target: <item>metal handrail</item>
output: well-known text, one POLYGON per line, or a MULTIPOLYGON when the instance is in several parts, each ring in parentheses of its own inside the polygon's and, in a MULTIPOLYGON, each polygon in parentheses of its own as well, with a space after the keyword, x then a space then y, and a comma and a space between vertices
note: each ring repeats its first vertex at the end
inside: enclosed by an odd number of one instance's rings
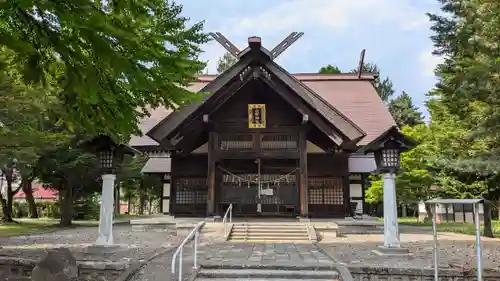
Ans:
POLYGON ((227 222, 228 216, 229 214, 229 222, 231 225, 232 221, 232 214, 233 204, 231 203, 225 213, 224 218, 223 216, 222 222, 224 226, 224 238, 227 238, 228 236, 229 235, 227 222))
POLYGON ((176 270, 175 269, 176 260, 178 255, 179 264, 178 262, 178 281, 182 281, 182 270, 183 252, 183 248, 194 236, 193 257, 193 268, 198 270, 197 257, 198 249, 197 249, 199 242, 199 235, 201 227, 206 223, 201 220, 195 227, 188 235, 183 241, 174 253, 172 258, 171 267, 172 273, 175 277, 176 270))

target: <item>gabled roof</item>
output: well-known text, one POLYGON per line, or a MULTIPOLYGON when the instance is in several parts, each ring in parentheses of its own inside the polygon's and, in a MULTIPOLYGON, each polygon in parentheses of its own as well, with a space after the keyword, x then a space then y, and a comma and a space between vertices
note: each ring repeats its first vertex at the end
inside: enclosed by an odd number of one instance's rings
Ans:
POLYGON ((238 77, 244 74, 247 68, 253 68, 255 64, 259 65, 276 78, 298 96, 329 123, 331 127, 340 132, 343 136, 344 141, 353 142, 355 143, 366 135, 364 131, 347 117, 330 104, 323 99, 316 93, 308 87, 270 59, 269 54, 263 52, 259 42, 249 41, 250 47, 254 49, 243 55, 237 63, 203 87, 200 91, 210 93, 203 101, 192 103, 174 112, 149 131, 147 135, 159 143, 166 138, 174 138, 173 134, 183 121, 192 116, 201 106, 212 98, 214 94, 230 83, 236 81, 238 77))
MULTIPOLYGON (((294 78, 300 81, 324 100, 333 106, 340 112, 347 117, 365 132, 366 136, 357 143, 362 146, 367 144, 396 124, 389 112, 377 93, 371 82, 374 78, 372 74, 364 74, 359 80, 356 74, 328 74, 306 73, 301 73, 297 74, 292 74, 294 78)), ((139 147, 157 145, 158 143, 146 135, 149 130, 166 118, 172 115, 172 111, 164 108, 151 109, 151 117, 140 120, 140 126, 143 136, 134 136, 130 142, 130 145, 139 147)), ((215 79, 219 75, 201 75, 188 89, 194 92, 198 91, 215 79)))
POLYGON ((333 127, 343 135, 345 139, 355 142, 361 146, 367 144, 396 124, 395 123, 387 108, 378 95, 372 83, 376 76, 370 73, 354 74, 291 74, 269 59, 269 54, 263 52, 259 42, 259 48, 249 49, 241 56, 239 61, 221 75, 205 75, 199 76, 197 81, 191 84, 188 89, 194 92, 206 92, 208 96, 202 101, 194 102, 173 112, 163 109, 153 109, 151 118, 141 121, 141 131, 147 135, 140 137, 134 137, 131 141, 131 146, 148 146, 157 145, 166 138, 170 139, 175 138, 176 129, 188 118, 199 117, 198 109, 210 100, 212 95, 233 82, 238 80, 239 75, 253 62, 257 62, 288 88, 297 95, 323 118, 333 127))

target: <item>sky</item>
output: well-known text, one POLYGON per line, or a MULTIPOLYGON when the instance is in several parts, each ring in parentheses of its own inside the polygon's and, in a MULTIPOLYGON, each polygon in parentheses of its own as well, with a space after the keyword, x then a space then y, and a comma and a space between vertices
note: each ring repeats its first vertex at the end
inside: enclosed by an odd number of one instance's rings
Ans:
MULTIPOLYGON (((291 73, 315 73, 323 66, 330 64, 335 65, 346 72, 357 67, 361 50, 366 49, 365 62, 375 62, 380 68, 382 78, 389 77, 393 82, 397 94, 404 90, 411 96, 415 105, 428 117, 425 107, 426 94, 434 85, 436 81, 433 71, 441 59, 432 55, 433 46, 429 37, 433 34, 429 31, 430 24, 426 12, 435 13, 439 11, 438 0, 245 0, 177 0, 176 3, 183 5, 183 16, 190 18, 191 22, 204 21, 205 32, 220 32, 240 49, 247 47, 247 38, 253 36, 261 36, 263 46, 270 50, 293 31, 304 32, 303 36, 275 60, 291 73)), ((224 54, 225 49, 213 40, 202 47, 204 52, 200 58, 208 62, 208 73, 215 73, 217 59, 224 54)))

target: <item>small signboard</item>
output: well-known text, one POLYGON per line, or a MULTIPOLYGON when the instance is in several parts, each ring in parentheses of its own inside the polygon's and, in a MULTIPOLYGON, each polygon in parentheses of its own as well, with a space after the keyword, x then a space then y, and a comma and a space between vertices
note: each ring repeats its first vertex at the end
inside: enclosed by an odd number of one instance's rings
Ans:
POLYGON ((249 128, 266 128, 266 108, 265 104, 249 104, 248 107, 248 120, 249 128))
POLYGON ((260 194, 263 195, 273 196, 274 190, 270 188, 265 188, 267 189, 261 189, 261 190, 260 194))

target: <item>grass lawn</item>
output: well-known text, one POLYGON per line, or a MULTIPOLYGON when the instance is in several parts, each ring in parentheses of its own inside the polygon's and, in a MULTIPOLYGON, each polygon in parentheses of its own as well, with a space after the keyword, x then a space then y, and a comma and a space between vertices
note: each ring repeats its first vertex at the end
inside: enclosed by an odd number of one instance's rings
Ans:
MULTIPOLYGON (((61 227, 59 224, 59 219, 54 219, 42 218, 36 219, 16 218, 14 223, 0 224, 0 237, 15 236, 41 233, 58 229, 63 229, 69 227, 61 227)), ((96 221, 75 221, 71 227, 88 226, 98 225, 96 221)))
MULTIPOLYGON (((13 236, 17 236, 21 235, 41 233, 58 229, 63 229, 69 227, 61 227, 59 224, 59 219, 41 218, 37 219, 21 218, 15 218, 15 223, 0 224, 0 237, 13 236)), ((71 227, 95 226, 99 225, 97 220, 76 220, 71 227)), ((139 218, 146 216, 128 215, 119 215, 114 219, 121 222, 126 223, 131 219, 139 218)))
MULTIPOLYGON (((472 223, 447 222, 446 222, 442 222, 436 225, 439 232, 449 232, 467 234, 471 235, 475 235, 475 225, 472 223)), ((399 218, 398 221, 400 225, 419 226, 423 226, 431 228, 432 226, 432 221, 420 222, 416 220, 418 218, 410 217, 408 218, 399 218)), ((492 221, 493 232, 496 237, 500 237, 500 221, 492 221)), ((483 231, 483 227, 481 225, 481 232, 483 231)), ((378 220, 383 221, 380 217, 378 220)))
POLYGON ((53 220, 47 220, 41 219, 37 220, 33 219, 31 220, 17 220, 17 223, 10 223, 0 224, 0 237, 12 236, 16 236, 44 232, 49 231, 58 227, 53 220))

